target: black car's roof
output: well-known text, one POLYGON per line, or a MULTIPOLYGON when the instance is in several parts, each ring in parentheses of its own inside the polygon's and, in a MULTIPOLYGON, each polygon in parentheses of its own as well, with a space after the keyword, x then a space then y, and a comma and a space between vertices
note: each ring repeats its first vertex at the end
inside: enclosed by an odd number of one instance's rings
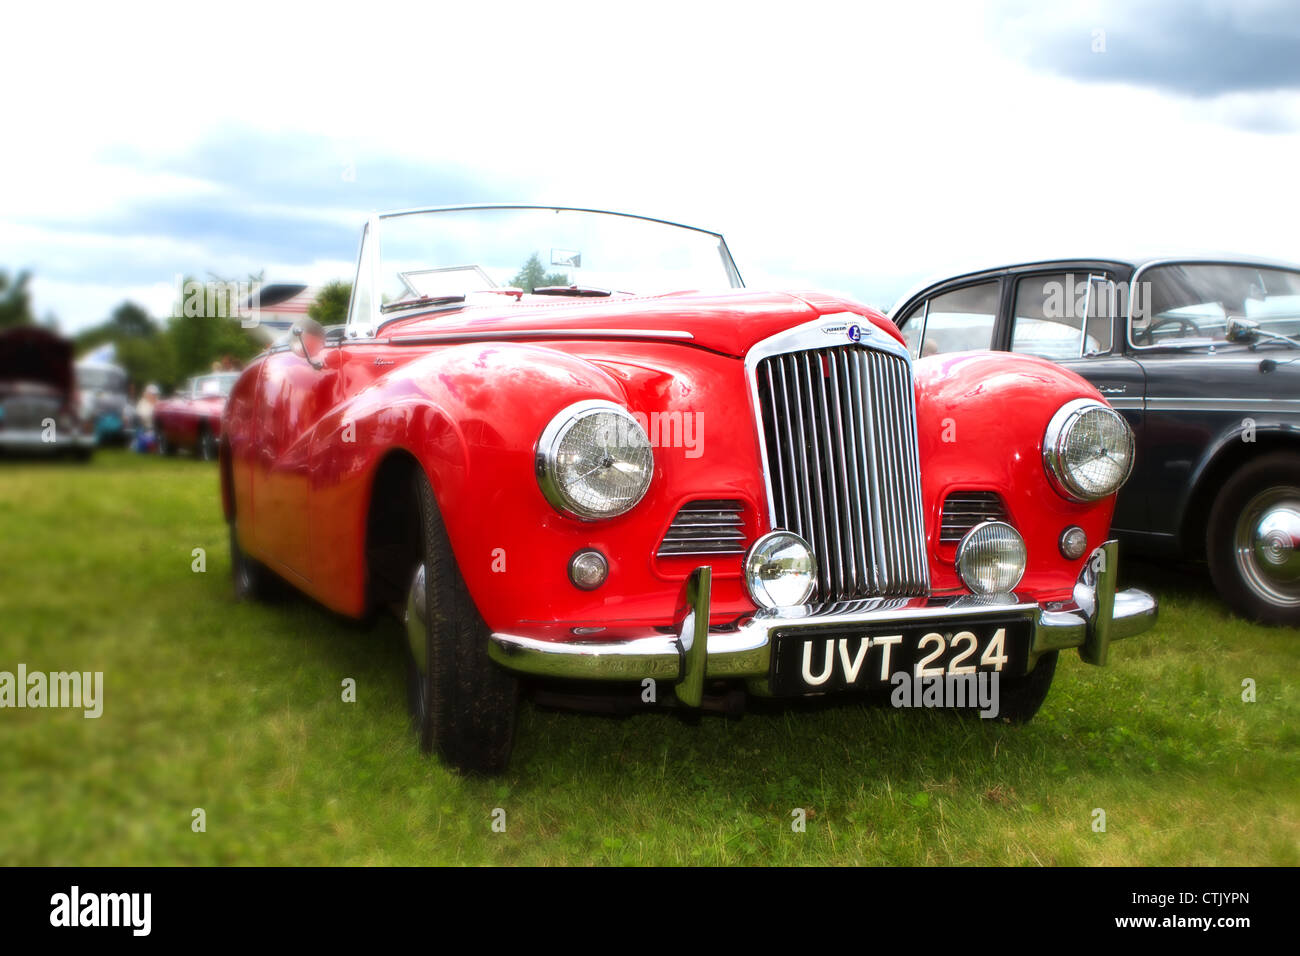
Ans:
POLYGON ((972 279, 997 276, 1018 271, 1066 263, 1112 264, 1135 270, 1160 262, 1223 263, 1300 270, 1300 264, 1262 257, 1229 253, 1200 253, 1188 254, 1166 253, 1149 253, 1141 255, 1105 255, 1097 256, 1059 255, 1014 259, 990 265, 986 264, 933 275, 912 287, 893 304, 888 313, 891 319, 912 299, 934 286, 958 279, 972 279))

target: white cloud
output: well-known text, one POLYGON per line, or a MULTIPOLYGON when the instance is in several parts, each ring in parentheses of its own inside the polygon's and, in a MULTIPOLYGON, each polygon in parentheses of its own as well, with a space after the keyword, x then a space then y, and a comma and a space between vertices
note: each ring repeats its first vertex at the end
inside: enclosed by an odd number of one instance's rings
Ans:
MULTIPOLYGON (((1144 88, 1091 85, 1034 72, 993 41, 982 9, 955 2, 857 9, 837 4, 469 5, 447 9, 378 3, 300 13, 240 3, 194 9, 89 7, 76 15, 31 5, 15 12, 13 34, 27 37, 0 66, 6 89, 24 89, 12 116, 29 147, 0 157, 0 219, 25 220, 117 210, 138 201, 221 194, 220 172, 156 174, 122 159, 126 147, 170 169, 223 129, 322 143, 332 168, 354 163, 360 180, 374 156, 469 170, 486 183, 532 183, 533 195, 488 191, 482 201, 530 200, 609 207, 685 221, 726 232, 749 283, 831 287, 883 306, 917 277, 972 258, 994 260, 1042 251, 1126 252, 1136 246, 1229 248, 1300 260, 1300 198, 1287 185, 1300 161, 1300 135, 1243 129, 1241 116, 1260 109, 1259 130, 1276 116, 1296 116, 1296 98, 1280 94, 1206 107, 1144 88)), ((168 248, 154 239, 112 236, 173 271, 177 255, 230 275, 267 268, 268 278, 319 280, 354 252, 348 244, 336 261, 261 262, 193 240, 168 248)), ((62 229, 20 235, 0 224, 0 265, 95 262, 95 239, 62 229)), ((93 271, 80 297, 71 281, 38 284, 39 308, 56 308, 69 328, 99 320, 133 285, 110 297, 111 277, 93 271)), ((270 170, 287 158, 270 151, 240 160, 270 170)), ((437 202, 436 196, 411 195, 407 206, 437 202)))

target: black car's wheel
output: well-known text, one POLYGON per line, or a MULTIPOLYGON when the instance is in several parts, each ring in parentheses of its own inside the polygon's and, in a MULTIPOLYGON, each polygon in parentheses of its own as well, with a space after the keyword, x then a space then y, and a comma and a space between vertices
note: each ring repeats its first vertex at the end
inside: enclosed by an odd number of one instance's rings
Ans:
POLYGON ((163 431, 159 430, 156 436, 156 442, 158 453, 163 456, 174 456, 177 450, 175 445, 169 441, 163 431))
POLYGON ((1300 455, 1289 452, 1267 454, 1241 468, 1223 485, 1210 512, 1206 545, 1211 577, 1223 597, 1239 612, 1263 623, 1300 626, 1300 455))
POLYGON ((209 428, 203 426, 200 430, 198 444, 198 449, 199 457, 204 461, 215 461, 218 455, 218 445, 215 437, 209 428))
POLYGON ((488 655, 489 631, 473 601, 455 561, 429 482, 422 471, 414 476, 414 491, 419 511, 422 562, 414 570, 407 600, 406 621, 409 654, 408 689, 415 728, 425 752, 437 751, 449 765, 463 772, 489 774, 502 772, 508 763, 513 741, 517 704, 517 681, 491 660, 488 655))
POLYGON ((232 576, 236 598, 241 601, 266 600, 274 595, 276 582, 273 574, 257 561, 243 552, 238 543, 235 525, 232 521, 229 527, 232 576))
POLYGON ((1042 706, 1049 692, 1057 665, 1059 652, 1053 651, 1041 654, 1033 671, 1023 676, 1001 680, 998 695, 999 709, 998 718, 1013 723, 1024 723, 1030 721, 1042 706))

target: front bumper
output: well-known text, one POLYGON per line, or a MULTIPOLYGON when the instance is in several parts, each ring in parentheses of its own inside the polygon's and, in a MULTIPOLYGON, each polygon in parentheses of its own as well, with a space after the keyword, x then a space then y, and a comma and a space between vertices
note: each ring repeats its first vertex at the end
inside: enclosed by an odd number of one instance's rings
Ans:
POLYGON ((77 431, 55 430, 52 439, 47 439, 45 430, 38 428, 0 428, 0 451, 37 452, 56 453, 69 450, 92 449, 96 443, 95 434, 77 431))
POLYGON ((686 583, 683 605, 670 633, 654 633, 621 641, 547 641, 501 633, 492 634, 489 655, 505 668, 524 674, 548 678, 637 681, 649 678, 676 683, 676 695, 684 704, 699 706, 705 679, 746 679, 752 692, 764 694, 771 667, 772 631, 806 627, 926 621, 954 621, 995 611, 1010 617, 1022 615, 1031 622, 1030 668, 1041 654, 1074 647, 1089 664, 1105 665, 1110 642, 1142 633, 1155 624, 1158 604, 1150 594, 1134 589, 1117 592, 1118 542, 1108 541, 1091 555, 1069 601, 1044 605, 1011 594, 980 597, 894 599, 882 598, 759 612, 728 627, 709 627, 711 570, 707 565, 694 570, 686 583))

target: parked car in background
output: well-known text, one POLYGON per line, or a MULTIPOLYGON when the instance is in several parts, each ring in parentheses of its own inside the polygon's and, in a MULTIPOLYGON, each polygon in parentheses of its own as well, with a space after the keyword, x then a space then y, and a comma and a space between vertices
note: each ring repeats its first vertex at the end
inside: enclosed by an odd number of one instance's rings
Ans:
POLYGON ((80 417, 75 399, 72 343, 52 332, 36 326, 21 326, 0 332, 0 453, 21 454, 66 454, 82 459, 90 458, 94 445, 92 423, 80 417))
POLYGON ((94 359, 83 359, 75 363, 76 386, 80 417, 92 423, 96 444, 129 444, 135 429, 135 413, 127 391, 127 373, 123 368, 113 363, 94 359))
POLYGON ((421 744, 465 771, 500 771, 509 759, 519 677, 609 685, 693 708, 739 695, 792 696, 889 689, 902 679, 991 676, 1004 718, 1028 719, 1045 699, 1060 649, 1078 648, 1085 661, 1105 663, 1109 643, 1152 626, 1156 602, 1141 591, 1116 592, 1117 548, 1107 537, 1116 491, 1130 472, 1132 433, 1094 388, 1075 374, 1037 358, 986 353, 946 363, 913 363, 896 329, 873 309, 818 293, 747 292, 720 234, 641 217, 554 207, 469 207, 374 216, 364 231, 347 326, 332 333, 306 321, 246 368, 229 399, 221 445, 221 485, 237 592, 256 596, 274 575, 344 615, 390 608, 406 623, 410 701, 421 744), (961 405, 962 441, 946 442, 945 419, 961 405))
POLYGON ((988 348, 1048 358, 1087 378, 1131 424, 1137 440, 1136 470, 1118 498, 1113 533, 1137 554, 1205 560, 1219 593, 1239 612, 1267 623, 1300 625, 1300 266, 1245 258, 1063 259, 997 266, 930 281, 903 297, 890 312, 914 355, 942 355, 962 350, 988 348))
POLYGON ((232 388, 238 377, 238 372, 222 372, 193 377, 174 395, 156 404, 153 414, 153 427, 159 454, 172 455, 183 449, 188 450, 204 460, 216 460, 222 429, 222 415, 232 388))

